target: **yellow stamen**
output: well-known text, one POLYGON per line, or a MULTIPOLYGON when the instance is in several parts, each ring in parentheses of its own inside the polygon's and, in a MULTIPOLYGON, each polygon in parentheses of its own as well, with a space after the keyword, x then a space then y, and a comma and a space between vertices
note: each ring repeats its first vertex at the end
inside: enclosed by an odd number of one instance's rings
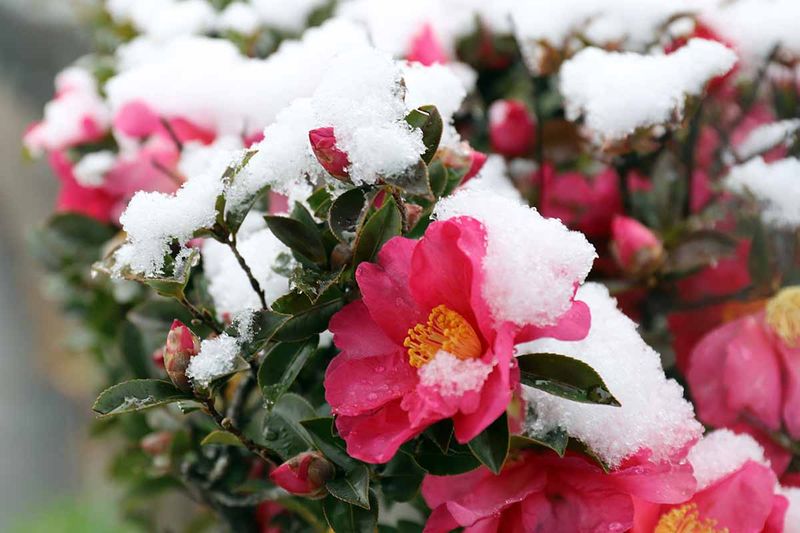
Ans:
POLYGON ((794 348, 800 346, 800 286, 794 286, 783 289, 766 304, 766 322, 770 327, 789 347, 794 348))
POLYGON ((408 348, 409 362, 414 367, 419 368, 431 361, 440 350, 445 351, 462 360, 480 358, 482 351, 481 341, 474 329, 464 317, 443 305, 439 305, 431 311, 426 324, 418 324, 413 328, 409 329, 408 335, 404 341, 404 346, 408 348))
POLYGON ((653 533, 728 533, 728 528, 716 529, 716 520, 708 519, 700 519, 696 504, 687 504, 673 510, 661 516, 659 521, 655 528, 653 533))

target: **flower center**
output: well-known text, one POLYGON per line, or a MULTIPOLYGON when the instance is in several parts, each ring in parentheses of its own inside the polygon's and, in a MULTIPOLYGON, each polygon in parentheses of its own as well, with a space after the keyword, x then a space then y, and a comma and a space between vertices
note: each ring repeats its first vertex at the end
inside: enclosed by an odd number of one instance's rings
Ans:
POLYGON ((653 533, 729 533, 727 528, 719 529, 715 529, 716 521, 711 519, 700 519, 696 504, 687 504, 673 510, 666 514, 662 515, 653 533))
POLYGON ((783 289, 766 304, 766 322, 775 333, 789 346, 793 348, 800 346, 800 286, 794 286, 783 289))
POLYGON ((461 360, 476 359, 480 357, 482 352, 481 342, 476 332, 464 317, 443 305, 439 305, 430 312, 426 324, 418 324, 409 330, 403 344, 408 350, 410 366, 419 368, 433 360, 439 351, 445 351, 461 360))

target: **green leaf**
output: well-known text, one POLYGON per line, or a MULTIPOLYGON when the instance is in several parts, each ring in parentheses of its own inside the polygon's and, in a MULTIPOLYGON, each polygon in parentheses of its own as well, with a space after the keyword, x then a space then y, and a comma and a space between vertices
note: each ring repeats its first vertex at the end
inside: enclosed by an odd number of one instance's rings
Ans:
POLYGON ((470 441, 468 445, 475 457, 479 459, 481 463, 488 467, 493 473, 497 474, 501 471, 509 450, 509 432, 507 416, 504 412, 500 417, 491 424, 482 432, 470 441))
POLYGON ((273 405, 290 387, 308 360, 315 353, 319 341, 316 335, 303 342, 291 343, 280 343, 271 348, 262 362, 258 372, 258 383, 267 405, 273 405))
POLYGON ((433 426, 423 434, 422 438, 417 439, 416 443, 410 451, 406 451, 422 469, 431 474, 440 476, 461 474, 478 468, 481 464, 472 452, 468 446, 459 444, 455 439, 452 424, 448 420, 433 426))
POLYGON ((324 219, 328 218, 328 213, 333 201, 331 194, 326 188, 322 187, 312 193, 307 200, 309 206, 317 218, 324 219))
POLYGON ((361 464, 346 472, 340 472, 340 475, 326 483, 326 487, 331 495, 347 503, 366 509, 370 509, 370 503, 368 497, 370 478, 369 468, 365 465, 361 464))
POLYGON ((516 449, 533 446, 541 446, 549 449, 555 452, 561 457, 563 457, 570 441, 568 434, 561 428, 557 428, 544 434, 535 434, 528 432, 518 435, 511 436, 511 446, 516 449))
POLYGON ((416 164, 406 169, 404 172, 383 178, 384 182, 400 189, 406 193, 413 196, 423 197, 429 200, 433 200, 434 198, 429 179, 428 168, 426 162, 420 159, 416 164))
POLYGON ((358 225, 367 206, 367 198, 363 191, 357 187, 344 193, 334 200, 330 208, 328 215, 328 223, 333 234, 343 243, 348 243, 353 233, 355 232, 358 225))
POLYGON ((444 126, 442 118, 437 108, 432 105, 426 105, 413 110, 407 115, 406 120, 411 126, 422 130, 423 142, 426 147, 426 152, 421 156, 425 163, 430 163, 437 151, 442 135, 444 126))
POLYGON ((294 291, 280 298, 273 303, 273 310, 278 313, 291 316, 286 323, 277 331, 274 338, 282 342, 294 342, 302 340, 326 330, 331 317, 344 306, 344 294, 335 286, 330 288, 314 302, 308 296, 298 291, 294 291))
POLYGON ((331 495, 328 496, 323 502, 323 509, 326 520, 335 533, 374 533, 377 526, 378 512, 379 504, 374 492, 370 491, 369 496, 369 509, 365 509, 357 506, 346 503, 331 495))
POLYGON ((192 249, 188 256, 178 263, 175 258, 168 254, 164 259, 164 264, 162 268, 163 274, 153 276, 149 276, 131 271, 127 266, 121 269, 117 268, 115 256, 116 249, 114 249, 102 260, 95 263, 92 267, 92 272, 109 276, 117 272, 125 279, 145 284, 152 288, 161 296, 178 298, 183 295, 191 274, 192 268, 197 265, 200 259, 200 255, 198 249, 192 249))
POLYGON ((155 407, 182 400, 192 399, 192 396, 179 390, 172 384, 166 381, 151 379, 137 379, 115 385, 102 392, 93 405, 92 410, 102 416, 109 416, 132 412, 155 407))
POLYGON ((201 446, 212 445, 221 445, 242 447, 244 446, 240 440, 234 435, 226 431, 216 430, 208 434, 201 442, 201 446))
MULTIPOLYGON (((266 344, 270 342, 278 331, 290 320, 290 316, 267 310, 259 310, 254 315, 250 326, 251 334, 250 338, 241 343, 241 350, 244 357, 248 357, 262 349, 266 344)), ((238 335, 236 327, 230 327, 228 333, 234 336, 238 335)))
POLYGON ((417 494, 425 473, 413 460, 408 454, 400 452, 396 454, 394 458, 386 464, 380 475, 381 486, 383 494, 391 501, 405 502, 414 498, 417 494))
POLYGON ((759 287, 769 286, 772 280, 773 275, 771 266, 771 259, 772 255, 767 231, 763 224, 760 220, 756 220, 748 261, 748 269, 754 286, 759 287))
POLYGON ((402 220, 400 212, 393 198, 387 197, 383 206, 366 221, 355 242, 353 264, 355 266, 364 261, 373 261, 381 247, 390 239, 401 234, 402 230, 402 220))
POLYGON ((264 217, 271 232, 282 242, 296 253, 313 263, 321 265, 327 263, 327 256, 321 234, 317 228, 312 229, 302 222, 288 217, 268 215, 264 217))
POLYGON ((263 445, 281 456, 282 460, 287 460, 302 452, 307 451, 311 446, 311 438, 300 423, 301 420, 307 419, 315 416, 314 410, 306 400, 299 396, 288 392, 280 398, 271 411, 267 412, 263 424, 263 445))
POLYGON ((334 434, 334 429, 333 418, 329 417, 321 417, 319 418, 310 418, 302 421, 301 423, 314 443, 315 447, 329 459, 345 470, 348 471, 355 468, 360 463, 348 455, 346 451, 346 446, 343 440, 334 434))
MULTIPOLYGON (((218 221, 223 223, 222 224, 229 233, 237 233, 241 225, 255 202, 266 190, 262 189, 242 200, 234 208, 227 208, 224 194, 219 196, 216 204, 218 221)), ((232 185, 241 172, 257 152, 256 150, 248 150, 244 155, 241 160, 230 165, 223 174, 222 179, 226 186, 232 185)))
POLYGON ((517 359, 521 374, 520 378, 522 383, 545 392, 577 402, 619 406, 620 404, 609 391, 599 374, 586 363, 564 355, 547 353, 521 355, 517 359))

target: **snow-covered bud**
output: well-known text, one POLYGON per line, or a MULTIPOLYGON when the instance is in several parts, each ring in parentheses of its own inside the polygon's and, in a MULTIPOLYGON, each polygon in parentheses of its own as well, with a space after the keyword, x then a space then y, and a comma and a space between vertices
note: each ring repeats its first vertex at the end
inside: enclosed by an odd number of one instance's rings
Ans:
POLYGON ((285 462, 276 468, 270 473, 270 477, 273 482, 291 494, 313 498, 320 497, 326 493, 325 484, 328 480, 332 479, 335 473, 333 465, 318 452, 304 452, 285 462))
POLYGON ((176 387, 184 391, 191 391, 191 385, 186 374, 187 369, 191 358, 198 354, 200 350, 200 340, 188 327, 178 320, 174 320, 168 335, 164 350, 164 365, 168 375, 176 387))
POLYGON ((323 127, 309 131, 309 138, 312 149, 318 161, 333 177, 343 181, 349 181, 349 177, 348 168, 350 164, 347 154, 336 146, 336 138, 332 127, 323 127))
POLYGON ((650 273, 660 264, 664 253, 663 246, 659 238, 648 228, 633 218, 616 215, 612 222, 612 251, 618 264, 629 274, 638 275, 650 273))
POLYGON ((535 139, 535 124, 534 119, 523 102, 509 99, 494 102, 489 109, 489 132, 491 144, 495 151, 507 157, 518 157, 528 153, 535 139))

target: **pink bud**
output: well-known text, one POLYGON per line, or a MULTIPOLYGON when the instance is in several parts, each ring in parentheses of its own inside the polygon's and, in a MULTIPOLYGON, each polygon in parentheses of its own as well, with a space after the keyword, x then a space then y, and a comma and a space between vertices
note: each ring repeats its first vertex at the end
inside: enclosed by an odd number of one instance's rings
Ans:
POLYGON ((349 177, 348 168, 350 164, 347 154, 341 150, 336 145, 336 138, 332 127, 323 127, 309 131, 309 138, 313 152, 321 165, 334 177, 343 181, 349 181, 349 177))
POLYGON ((443 64, 447 63, 449 59, 445 50, 435 33, 431 25, 427 22, 414 37, 410 44, 410 49, 405 58, 410 62, 418 62, 426 66, 429 66, 438 63, 443 64))
POLYGON ((462 184, 464 183, 479 173, 481 169, 482 169, 488 158, 487 154, 477 151, 473 150, 470 154, 470 165, 469 169, 463 179, 462 184))
POLYGON ((326 490, 324 484, 334 476, 334 466, 318 452, 304 452, 276 467, 270 474, 270 479, 276 484, 291 494, 313 498, 323 496, 326 490))
POLYGON ((637 275, 643 274, 648 272, 659 263, 663 255, 663 247, 659 238, 648 228, 633 218, 616 215, 612 222, 612 250, 619 265, 627 272, 637 275))
POLYGON ((140 448, 149 455, 154 456, 162 455, 168 451, 173 439, 173 434, 168 431, 161 431, 147 434, 140 442, 140 448))
POLYGON ((528 153, 535 139, 535 122, 524 103, 518 100, 500 100, 493 103, 489 110, 489 133, 492 146, 495 151, 507 157, 518 157, 528 153))
POLYGON ((200 339, 186 326, 178 320, 174 320, 168 335, 164 350, 164 364, 168 375, 174 384, 183 391, 191 391, 191 385, 186 374, 187 369, 191 358, 198 354, 200 350, 200 339))

